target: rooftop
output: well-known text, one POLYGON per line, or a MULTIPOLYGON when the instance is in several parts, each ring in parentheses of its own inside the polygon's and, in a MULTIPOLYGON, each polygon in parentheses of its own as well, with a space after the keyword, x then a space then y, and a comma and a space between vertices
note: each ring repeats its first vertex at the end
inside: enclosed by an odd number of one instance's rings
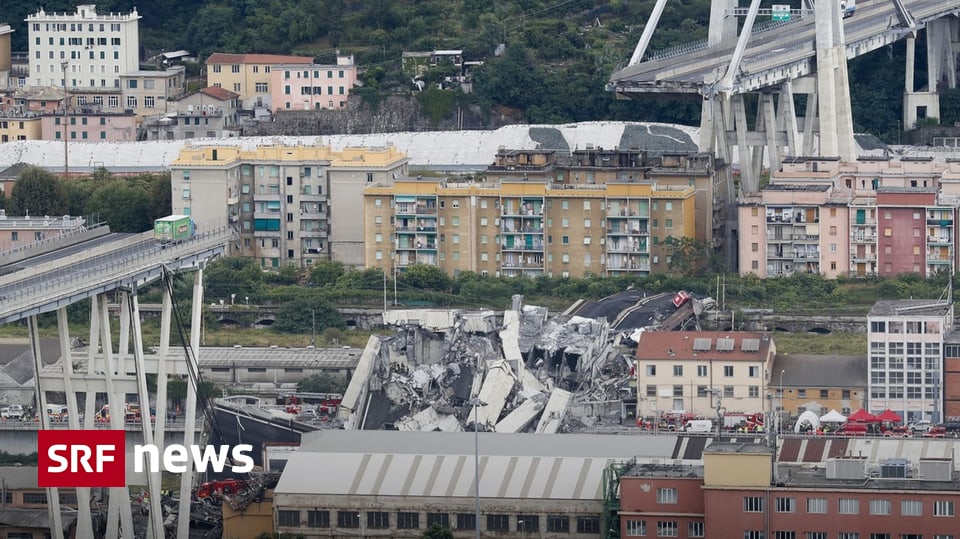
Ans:
POLYGON ((907 299, 905 300, 878 300, 870 310, 867 317, 879 317, 900 316, 908 318, 912 317, 921 316, 927 317, 932 316, 942 317, 949 315, 952 311, 952 305, 944 301, 937 300, 907 299))
POLYGON ((262 54, 242 54, 212 53, 206 60, 206 65, 215 64, 313 64, 314 57, 286 55, 262 54))
POLYGON ((714 442, 706 447, 703 451, 703 455, 712 454, 772 454, 772 449, 765 444, 760 443, 738 442, 714 442))
POLYGON ((640 360, 702 360, 711 359, 723 361, 765 361, 769 353, 772 340, 768 334, 756 332, 712 332, 704 331, 696 332, 646 331, 640 335, 636 357, 640 360))
POLYGON ((779 373, 783 371, 782 386, 787 387, 809 388, 814 387, 835 387, 849 389, 866 387, 868 378, 867 369, 868 364, 866 356, 806 355, 776 354, 772 368, 771 383, 779 382, 779 373), (829 372, 829 377, 823 374, 829 372))

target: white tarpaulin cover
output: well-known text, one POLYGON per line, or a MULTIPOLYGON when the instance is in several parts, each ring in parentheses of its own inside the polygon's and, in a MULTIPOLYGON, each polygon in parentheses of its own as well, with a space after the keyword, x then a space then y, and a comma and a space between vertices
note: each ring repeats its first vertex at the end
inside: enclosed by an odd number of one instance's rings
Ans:
POLYGON ((794 429, 795 433, 799 433, 801 428, 802 424, 809 423, 815 429, 819 428, 819 418, 816 413, 808 410, 802 413, 799 417, 795 425, 794 429))
POLYGON ((819 420, 822 423, 828 422, 831 423, 839 423, 846 422, 847 418, 838 412, 834 409, 831 409, 828 413, 820 417, 819 420))

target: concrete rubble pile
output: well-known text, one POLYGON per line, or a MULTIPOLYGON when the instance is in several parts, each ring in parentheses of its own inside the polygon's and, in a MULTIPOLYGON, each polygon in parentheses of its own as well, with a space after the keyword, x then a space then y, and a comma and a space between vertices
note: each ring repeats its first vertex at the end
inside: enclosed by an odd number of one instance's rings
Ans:
POLYGON ((516 296, 511 307, 499 320, 493 311, 467 312, 456 310, 395 310, 384 313, 385 323, 398 329, 395 335, 372 337, 346 393, 349 404, 341 409, 344 428, 369 430, 442 431, 453 432, 476 429, 499 432, 574 432, 622 425, 629 401, 636 397, 632 348, 619 345, 635 328, 613 329, 606 317, 585 317, 567 313, 551 317, 545 307, 522 305, 522 297, 516 296))

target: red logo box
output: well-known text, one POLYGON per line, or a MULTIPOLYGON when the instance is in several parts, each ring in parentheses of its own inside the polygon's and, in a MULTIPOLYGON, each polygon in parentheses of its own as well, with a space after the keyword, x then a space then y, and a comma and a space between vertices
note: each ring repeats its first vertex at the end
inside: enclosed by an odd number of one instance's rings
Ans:
POLYGON ((53 487, 125 487, 126 457, 125 430, 39 430, 38 435, 38 486, 42 488, 53 487))

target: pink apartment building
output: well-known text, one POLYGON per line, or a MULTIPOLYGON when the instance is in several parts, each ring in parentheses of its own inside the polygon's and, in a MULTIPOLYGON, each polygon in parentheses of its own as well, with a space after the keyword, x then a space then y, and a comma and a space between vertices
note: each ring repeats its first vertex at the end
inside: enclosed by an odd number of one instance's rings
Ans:
MULTIPOLYGON (((137 117, 133 111, 112 113, 106 112, 84 113, 70 112, 66 119, 66 136, 70 142, 128 142, 137 140, 137 117)), ((43 140, 55 140, 62 141, 65 135, 64 130, 64 117, 60 114, 46 114, 41 119, 41 136, 43 140)))
POLYGON ((351 89, 357 82, 357 69, 352 56, 337 57, 337 65, 299 65, 283 64, 272 66, 271 75, 271 100, 274 112, 288 110, 344 109, 351 89))
POLYGON ((796 273, 820 273, 831 279, 840 276, 892 276, 909 272, 926 277, 956 266, 956 233, 954 222, 960 200, 960 162, 937 163, 930 159, 905 159, 871 158, 849 163, 820 158, 797 158, 784 163, 783 168, 772 175, 770 185, 761 192, 744 194, 740 199, 738 213, 740 229, 739 260, 740 273, 763 277, 789 275, 796 273))

